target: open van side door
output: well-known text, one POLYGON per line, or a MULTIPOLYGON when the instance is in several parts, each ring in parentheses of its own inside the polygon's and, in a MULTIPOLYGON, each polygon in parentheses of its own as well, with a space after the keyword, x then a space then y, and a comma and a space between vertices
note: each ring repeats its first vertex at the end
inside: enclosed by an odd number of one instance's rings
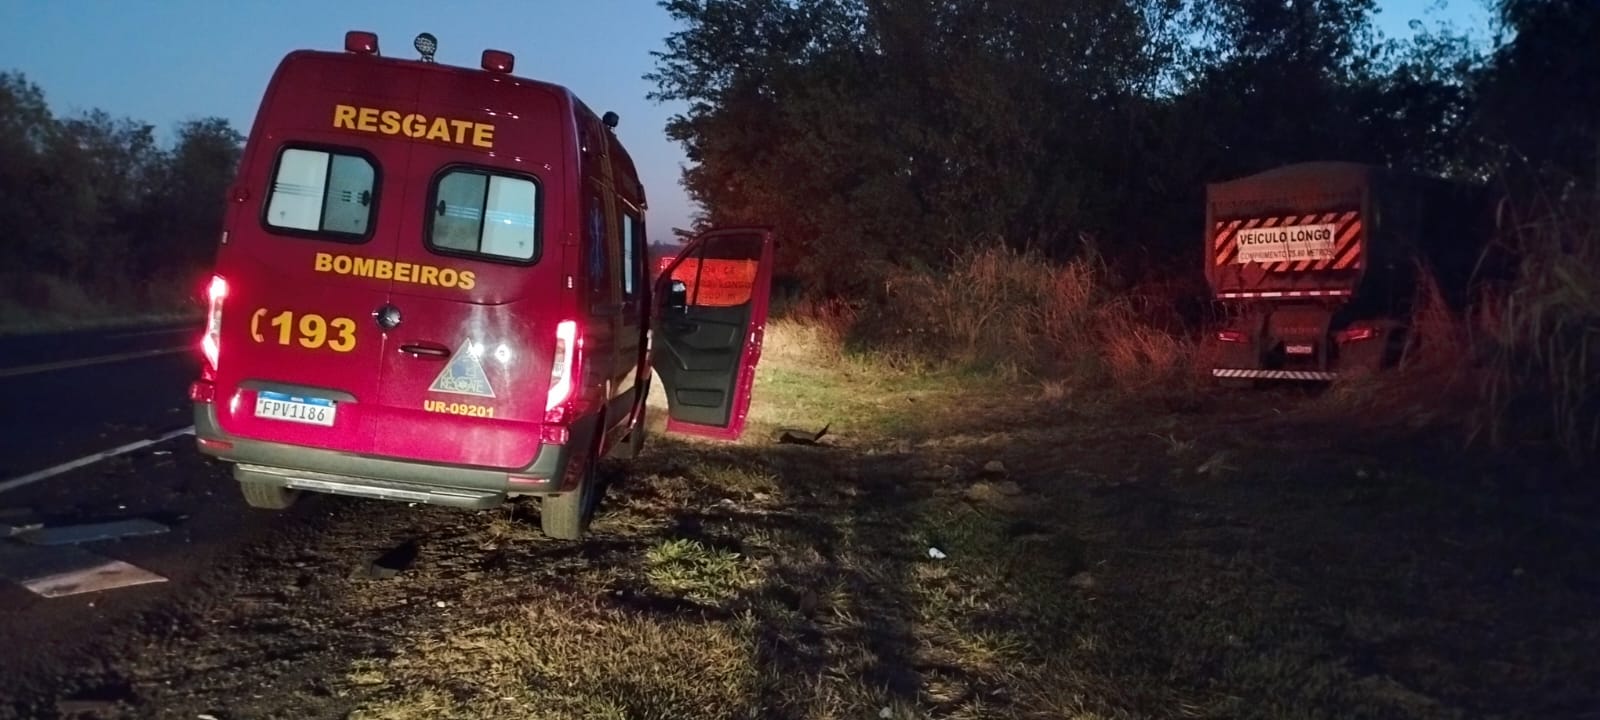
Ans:
POLYGON ((706 231, 687 244, 656 281, 654 290, 652 366, 663 384, 668 403, 667 431, 732 441, 742 436, 768 315, 773 258, 773 242, 770 229, 759 227, 727 227, 706 231))

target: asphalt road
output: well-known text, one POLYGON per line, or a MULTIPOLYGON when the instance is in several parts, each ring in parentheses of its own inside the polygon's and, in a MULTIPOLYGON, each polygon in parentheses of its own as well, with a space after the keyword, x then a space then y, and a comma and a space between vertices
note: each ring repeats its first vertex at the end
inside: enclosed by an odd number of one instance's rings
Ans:
POLYGON ((0 470, 0 481, 47 468, 86 455, 191 425, 186 387, 200 372, 195 340, 201 329, 191 325, 166 325, 108 331, 0 338, 0 470))
MULTIPOLYGON (((131 518, 152 519, 171 528, 164 534, 81 544, 79 548, 106 558, 121 560, 165 577, 165 582, 55 598, 41 597, 11 579, 0 581, 0 698, 41 675, 56 675, 65 659, 126 634, 135 619, 146 624, 181 597, 206 596, 205 584, 222 558, 286 519, 282 514, 250 511, 243 503, 226 468, 198 454, 191 435, 180 436, 0 492, 0 512, 27 512, 53 527, 131 518)), ((166 326, 0 340, 0 483, 126 444, 191 426, 186 386, 198 374, 198 355, 193 349, 198 327, 166 326)), ((43 552, 18 540, 0 538, 11 555, 43 552)))

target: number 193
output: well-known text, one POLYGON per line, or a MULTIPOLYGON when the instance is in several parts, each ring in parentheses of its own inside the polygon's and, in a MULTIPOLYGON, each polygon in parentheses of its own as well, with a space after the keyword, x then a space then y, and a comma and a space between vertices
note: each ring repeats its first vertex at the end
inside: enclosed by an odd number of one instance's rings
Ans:
POLYGON ((304 313, 297 316, 293 311, 285 310, 267 319, 269 311, 263 307, 255 311, 251 321, 251 336, 257 343, 266 342, 262 326, 264 318, 277 344, 284 346, 296 344, 307 349, 315 350, 325 346, 335 352, 344 353, 352 351, 356 347, 355 321, 345 317, 326 318, 316 313, 304 313))

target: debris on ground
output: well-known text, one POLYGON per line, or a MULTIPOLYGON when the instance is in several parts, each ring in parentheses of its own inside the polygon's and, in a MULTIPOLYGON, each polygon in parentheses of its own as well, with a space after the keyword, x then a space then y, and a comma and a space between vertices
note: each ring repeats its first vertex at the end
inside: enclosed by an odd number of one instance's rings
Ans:
POLYGON ((0 537, 11 537, 43 528, 43 520, 34 510, 27 508, 5 508, 0 510, 0 537))
POLYGON ((15 544, 0 544, 0 577, 16 583, 41 597, 54 598, 145 584, 167 582, 165 577, 126 562, 103 557, 70 545, 30 546, 15 544))
POLYGON ((1025 500, 1021 497, 1022 489, 1017 483, 1008 481, 1000 483, 978 482, 970 486, 965 494, 967 499, 973 502, 984 504, 1000 510, 1011 512, 1024 510, 1025 500))
POLYGON ((413 538, 387 550, 372 560, 354 569, 349 576, 353 579, 388 580, 411 568, 420 552, 420 540, 413 538))
POLYGON ((991 460, 983 466, 983 474, 990 476, 1002 476, 1006 475, 1007 470, 1005 465, 1000 460, 991 460))
POLYGON ((1219 475, 1224 474, 1229 471, 1237 469, 1227 463, 1229 456, 1228 452, 1224 450, 1219 450, 1212 455, 1209 459, 1199 466, 1196 470, 1197 474, 1208 475, 1219 475))
POLYGON ((802 429, 790 428, 781 428, 777 435, 777 443, 782 444, 813 445, 818 445, 831 426, 831 422, 824 425, 822 429, 813 433, 802 429))
POLYGON ((18 534, 16 539, 34 545, 70 545, 131 537, 165 534, 171 530, 167 525, 144 518, 131 518, 106 522, 50 527, 44 527, 18 534))

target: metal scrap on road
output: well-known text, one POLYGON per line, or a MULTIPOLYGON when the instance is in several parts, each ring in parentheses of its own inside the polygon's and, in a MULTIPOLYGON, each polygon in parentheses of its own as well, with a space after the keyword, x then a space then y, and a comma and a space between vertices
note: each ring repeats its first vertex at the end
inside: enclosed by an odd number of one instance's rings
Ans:
POLYGON ((166 582, 166 578, 124 561, 107 558, 72 546, 24 546, 11 543, 0 543, 0 576, 46 598, 55 598, 145 584, 166 582))

